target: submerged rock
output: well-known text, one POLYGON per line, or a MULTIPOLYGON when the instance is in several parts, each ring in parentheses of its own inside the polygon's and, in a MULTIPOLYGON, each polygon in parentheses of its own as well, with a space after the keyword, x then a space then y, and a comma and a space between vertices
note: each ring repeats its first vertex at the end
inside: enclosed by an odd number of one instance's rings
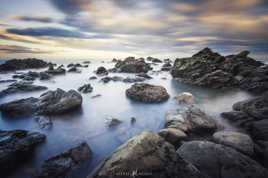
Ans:
POLYGON ((0 167, 1 177, 3 177, 7 176, 11 173, 15 171, 13 170, 18 166, 23 164, 28 158, 32 156, 34 148, 45 140, 46 136, 42 134, 37 132, 31 132, 24 130, 20 130, 6 131, 0 130, 0 167))
POLYGON ((86 142, 84 142, 79 145, 63 153, 56 156, 52 157, 45 161, 44 162, 42 166, 40 171, 33 176, 35 178, 57 178, 68 177, 71 175, 72 171, 75 171, 80 169, 83 163, 86 163, 90 161, 92 156, 92 152, 90 148, 86 142))
POLYGON ((115 66, 118 70, 118 72, 133 73, 139 73, 143 72, 146 73, 151 69, 149 64, 145 63, 144 59, 136 59, 133 57, 129 57, 122 61, 118 61, 115 66))
POLYGON ((157 103, 166 101, 169 97, 169 95, 164 87, 160 86, 156 86, 144 83, 137 83, 133 85, 128 89, 126 91, 126 96, 131 99, 133 100, 142 102, 147 103, 157 103))
POLYGON ((123 122, 118 119, 110 117, 109 117, 107 118, 106 119, 106 123, 109 128, 115 127, 122 123, 123 122))
POLYGON ((118 148, 111 157, 105 160, 89 177, 94 178, 103 178, 105 177, 110 178, 115 177, 122 178, 134 176, 139 178, 144 177, 155 178, 153 177, 166 178, 204 178, 205 176, 201 173, 192 165, 184 160, 176 154, 174 147, 159 136, 151 131, 145 131, 131 139, 118 148))
POLYGON ((182 158, 191 163, 198 168, 201 172, 206 174, 214 178, 246 178, 244 177, 253 178, 264 178, 268 177, 268 171, 255 161, 233 149, 232 148, 206 141, 190 141, 192 142, 187 142, 182 145, 177 151, 177 152, 182 158))
MULTIPOLYGON (((212 52, 210 48, 206 48, 189 58, 176 59, 173 67, 171 71, 172 76, 184 82, 196 85, 201 86, 218 89, 235 88, 241 86, 239 79, 238 81, 239 75, 243 78, 248 76, 252 72, 264 64, 246 56, 249 53, 243 52, 237 55, 221 56, 220 54, 212 52)), ((253 72, 252 75, 256 75, 253 72)))
POLYGON ((7 61, 3 64, 0 65, 0 71, 4 71, 19 70, 35 68, 44 68, 48 66, 48 63, 42 60, 33 58, 30 58, 26 59, 12 59, 7 61))
POLYGON ((132 83, 141 82, 145 81, 145 78, 141 77, 136 77, 134 78, 128 77, 124 79, 123 78, 123 82, 128 83, 132 83))
POLYGON ((185 92, 182 93, 175 97, 176 100, 183 103, 192 104, 195 102, 194 97, 191 93, 185 92))
POLYGON ((3 96, 5 96, 9 94, 21 92, 27 92, 36 91, 45 90, 48 88, 44 86, 33 85, 33 82, 25 82, 19 81, 21 82, 16 82, 8 86, 8 88, 0 92, 0 97, 3 96))
POLYGON ((86 84, 78 88, 78 92, 79 91, 83 93, 89 93, 93 91, 93 87, 89 84, 86 84))
POLYGON ((39 128, 46 130, 47 130, 51 129, 53 124, 51 118, 43 116, 39 116, 34 119, 37 121, 37 122, 39 126, 39 128))
POLYGON ((163 65, 161 69, 163 71, 169 71, 173 68, 172 67, 171 63, 168 62, 164 64, 163 65))
POLYGON ((242 133, 230 131, 221 131, 213 134, 213 140, 217 143, 234 148, 234 149, 250 156, 252 156, 254 153, 254 143, 251 138, 247 135, 242 133))
POLYGON ((54 91, 49 91, 44 93, 38 98, 34 98, 32 97, 24 99, 12 101, 12 102, 5 103, 0 105, 0 111, 2 111, 2 113, 16 115, 26 114, 29 115, 35 113, 37 113, 43 115, 50 115, 63 114, 67 112, 73 111, 75 109, 80 107, 82 103, 82 96, 77 92, 73 90, 70 90, 67 92, 61 89, 58 89, 54 91))

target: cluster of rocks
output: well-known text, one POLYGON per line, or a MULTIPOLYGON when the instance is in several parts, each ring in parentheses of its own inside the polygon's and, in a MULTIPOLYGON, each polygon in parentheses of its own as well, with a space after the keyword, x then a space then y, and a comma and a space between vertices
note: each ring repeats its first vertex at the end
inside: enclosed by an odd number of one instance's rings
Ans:
POLYGON ((34 72, 30 71, 27 73, 18 73, 12 76, 14 78, 20 79, 28 81, 32 81, 38 78, 41 80, 47 80, 51 78, 52 76, 46 72, 34 72))
POLYGON ((51 75, 59 75, 67 73, 66 72, 66 70, 62 67, 64 66, 60 66, 56 68, 54 68, 54 65, 49 65, 48 71, 47 69, 45 72, 51 75))
POLYGON ((150 70, 152 69, 148 63, 147 64, 143 58, 135 59, 135 57, 129 57, 122 61, 118 61, 115 65, 115 68, 117 72, 132 73, 146 73, 150 70))
POLYGON ((33 58, 29 58, 27 59, 14 59, 6 61, 5 63, 0 65, 0 72, 6 71, 19 70, 29 69, 36 68, 44 68, 48 66, 48 63, 42 60, 33 58))
POLYGON ((255 93, 259 93, 267 90, 268 85, 267 78, 268 73, 267 71, 267 67, 262 67, 264 64, 249 57, 248 58, 249 51, 244 51, 236 55, 222 56, 219 54, 212 51, 208 48, 206 48, 189 58, 176 59, 171 71, 172 76, 184 82, 189 83, 195 85, 218 89, 235 88, 239 87, 246 90, 251 91, 255 93))
POLYGON ((58 89, 54 91, 49 91, 44 93, 38 98, 36 98, 32 97, 13 101, 6 103, 0 105, 0 111, 4 114, 17 116, 18 115, 28 115, 36 113, 37 114, 44 115, 48 115, 63 114, 72 110, 80 107, 82 103, 82 97, 79 93, 74 90, 70 90, 67 92, 61 89, 58 89))

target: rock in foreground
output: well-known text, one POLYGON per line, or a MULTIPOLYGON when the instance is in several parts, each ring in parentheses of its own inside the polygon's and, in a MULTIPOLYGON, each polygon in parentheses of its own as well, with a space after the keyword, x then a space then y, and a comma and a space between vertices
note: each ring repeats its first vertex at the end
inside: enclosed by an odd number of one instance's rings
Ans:
POLYGON ((206 141, 192 141, 183 144, 176 152, 184 159, 188 161, 198 168, 201 172, 208 175, 212 178, 246 178, 244 177, 251 178, 264 178, 268 177, 268 171, 255 161, 231 148, 218 144, 206 141))
POLYGON ((160 86, 156 86, 144 83, 137 83, 133 85, 128 89, 126 91, 126 96, 131 99, 133 100, 142 102, 147 103, 157 103, 166 101, 169 97, 169 95, 164 87, 160 86))
POLYGON ((4 177, 8 175, 13 171, 14 171, 14 168, 20 164, 23 164, 24 161, 32 155, 34 147, 36 146, 45 140, 45 135, 41 134, 37 132, 29 132, 24 130, 20 130, 6 131, 0 130, 0 167, 1 177, 3 176, 4 177))
POLYGON ((69 177, 72 172, 73 171, 78 170, 80 165, 82 164, 90 161, 92 156, 92 152, 90 148, 86 142, 83 142, 78 146, 71 149, 61 154, 48 159, 43 164, 40 171, 33 177, 38 178, 58 178, 69 177))
POLYGON ((176 154, 174 147, 159 136, 151 131, 145 131, 131 139, 117 149, 113 155, 102 163, 96 171, 89 177, 94 178, 121 178, 130 177, 134 175, 138 178, 144 177, 153 178, 159 177, 160 178, 201 178, 205 177, 192 165, 184 160, 176 154))

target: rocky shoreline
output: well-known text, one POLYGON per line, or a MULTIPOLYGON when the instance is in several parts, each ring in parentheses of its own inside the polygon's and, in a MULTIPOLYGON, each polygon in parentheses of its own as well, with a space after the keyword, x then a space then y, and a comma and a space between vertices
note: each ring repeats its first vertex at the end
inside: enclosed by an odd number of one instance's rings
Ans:
MULTIPOLYGON (((235 131, 223 130, 223 126, 214 118, 200 108, 195 102, 195 98, 189 93, 184 92, 174 98, 185 105, 186 110, 177 112, 166 111, 165 126, 157 133, 150 131, 144 131, 129 140, 122 145, 111 155, 100 164, 88 177, 97 178, 129 177, 190 178, 268 178, 268 90, 268 67, 264 64, 251 58, 247 50, 235 55, 223 56, 206 48, 188 58, 176 59, 174 64, 168 59, 162 61, 156 58, 139 58, 129 57, 124 60, 113 59, 114 68, 108 69, 100 65, 95 72, 96 76, 91 76, 89 80, 97 79, 105 85, 111 81, 115 82, 134 83, 125 92, 125 96, 130 100, 137 103, 164 103, 172 97, 164 87, 147 83, 152 77, 148 73, 154 69, 153 65, 161 65, 159 73, 169 71, 173 78, 188 84, 220 90, 230 90, 234 88, 249 92, 255 97, 244 101, 233 104, 233 111, 222 112, 221 116, 242 131, 235 131), (125 73, 136 74, 134 78, 125 78, 109 75, 115 73, 125 73)), ((65 91, 59 88, 45 92, 38 97, 30 97, 0 104, 1 115, 10 115, 14 118, 18 118, 25 114, 34 116, 40 128, 50 130, 53 124, 53 116, 64 114, 78 110, 83 105, 83 95, 88 94, 95 90, 93 84, 87 83, 74 90, 65 91)), ((59 66, 36 59, 16 60, 8 61, 0 66, 0 72, 37 68, 48 68, 41 72, 18 73, 12 77, 18 80, 3 80, 2 84, 12 82, 8 87, 0 92, 1 97, 17 93, 36 91, 49 89, 44 86, 34 85, 34 79, 49 80, 55 75, 63 75, 67 73, 80 73, 80 69, 87 68, 90 62, 86 60, 85 65, 71 63, 65 67, 59 66)), ((40 133, 23 130, 4 131, 0 129, 0 170, 4 177, 8 176, 11 170, 23 164, 34 148, 45 140, 46 136, 40 133)), ((63 152, 46 160, 40 169, 32 176, 41 178, 58 177, 75 177, 72 172, 81 169, 84 162, 90 162, 94 153, 85 141, 77 146, 63 152)), ((107 125, 116 129, 116 125, 123 123, 114 117, 107 125)), ((130 120, 132 125, 137 122, 135 118, 130 120)))

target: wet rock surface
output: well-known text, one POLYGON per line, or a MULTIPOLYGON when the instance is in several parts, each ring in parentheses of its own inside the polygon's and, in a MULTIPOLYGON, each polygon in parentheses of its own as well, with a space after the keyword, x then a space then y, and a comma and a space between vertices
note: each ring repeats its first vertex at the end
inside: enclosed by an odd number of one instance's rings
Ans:
POLYGON ((52 121, 50 117, 42 116, 39 116, 35 117, 35 119, 38 124, 39 128, 46 130, 47 130, 51 129, 53 125, 52 121))
POLYGON ((116 63, 115 68, 116 68, 118 72, 133 73, 139 73, 143 72, 146 73, 151 69, 149 64, 148 64, 143 60, 145 59, 136 59, 133 57, 129 57, 124 60, 125 61, 120 61, 116 63))
POLYGON ((164 87, 160 86, 156 86, 144 83, 137 83, 133 85, 128 89, 126 91, 126 96, 129 98, 133 100, 142 102, 147 103, 156 103, 163 102, 169 99, 169 95, 164 87))
POLYGON ((192 84, 200 86, 218 89, 236 88, 240 87, 249 91, 255 92, 257 93, 262 92, 257 86, 261 85, 262 86, 267 85, 267 77, 265 72, 261 72, 261 66, 263 66, 263 63, 257 61, 247 56, 249 53, 248 51, 244 51, 236 55, 222 56, 219 54, 212 51, 208 48, 206 48, 189 58, 176 59, 173 67, 171 71, 172 76, 179 79, 181 81, 192 84), (253 85, 257 88, 250 87, 253 79, 256 75, 259 77, 253 85), (259 71, 257 75, 255 71, 259 71))
POLYGON ((36 178, 53 178, 72 177, 72 171, 79 170, 82 164, 90 161, 92 156, 92 152, 90 148, 86 142, 84 142, 79 145, 69 150, 68 151, 58 155, 50 158, 44 162, 42 166, 40 171, 36 173, 33 177, 36 178))
POLYGON ((0 167, 1 177, 3 176, 4 177, 9 175, 14 169, 15 168, 23 164, 23 162, 29 158, 33 152, 34 148, 45 140, 46 136, 37 132, 31 132, 24 130, 20 130, 6 131, 0 130, 0 167))
POLYGON ((93 91, 93 87, 89 84, 86 84, 78 88, 78 92, 79 91, 83 93, 89 93, 93 91))
POLYGON ((48 63, 42 60, 33 58, 30 58, 26 59, 12 59, 7 61, 3 64, 0 65, 0 71, 6 71, 19 70, 35 68, 44 68, 48 66, 48 63))
POLYGON ((96 72, 96 74, 101 76, 108 75, 108 72, 106 68, 104 67, 99 67, 96 72))
POLYGON ((127 173, 129 176, 133 175, 133 172, 136 173, 135 177, 147 177, 152 178, 156 177, 163 178, 204 178, 205 176, 201 173, 192 165, 184 160, 176 154, 174 147, 159 136, 151 131, 145 131, 131 139, 117 149, 113 155, 109 158, 104 161, 89 177, 94 178, 113 178, 111 177, 125 178, 127 173))
POLYGON ((0 105, 0 109, 3 113, 15 115, 24 114, 31 115, 29 114, 37 113, 43 115, 51 115, 64 114, 64 113, 72 111, 80 107, 82 103, 82 96, 77 92, 73 90, 70 90, 67 92, 61 89, 58 89, 54 91, 49 91, 44 93, 38 98, 34 98, 32 97, 24 99, 14 101, 6 103, 0 105))
POLYGON ((192 142, 187 142, 182 145, 177 151, 177 152, 182 158, 191 163, 199 169, 202 173, 206 174, 211 177, 216 178, 243 178, 247 177, 250 178, 264 178, 268 176, 268 171, 263 167, 260 164, 232 148, 222 145, 206 141, 190 141, 192 142))
POLYGON ((10 84, 12 85, 9 85, 7 89, 1 91, 0 93, 0 97, 3 96, 5 96, 9 94, 23 92, 27 92, 36 91, 45 90, 48 88, 44 86, 34 85, 33 86, 33 82, 27 82, 19 81, 21 82, 17 82, 10 84))

